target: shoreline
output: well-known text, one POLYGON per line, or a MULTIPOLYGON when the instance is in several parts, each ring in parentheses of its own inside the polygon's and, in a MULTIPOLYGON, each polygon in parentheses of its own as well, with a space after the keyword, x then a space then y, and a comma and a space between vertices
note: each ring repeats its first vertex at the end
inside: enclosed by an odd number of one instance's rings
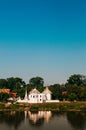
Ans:
POLYGON ((31 112, 40 111, 60 111, 58 112, 63 111, 86 111, 86 102, 84 101, 80 102, 66 102, 52 103, 38 103, 30 104, 26 103, 25 105, 25 103, 19 104, 12 104, 0 103, 0 111, 33 111, 31 112))

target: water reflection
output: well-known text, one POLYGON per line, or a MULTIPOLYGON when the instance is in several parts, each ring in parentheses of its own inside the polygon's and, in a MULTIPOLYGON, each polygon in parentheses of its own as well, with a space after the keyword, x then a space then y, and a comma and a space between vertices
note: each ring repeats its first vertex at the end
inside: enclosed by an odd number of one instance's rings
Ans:
POLYGON ((8 126, 12 127, 12 126, 16 129, 14 130, 18 130, 17 129, 20 125, 21 123, 24 119, 24 112, 19 112, 12 111, 8 112, 0 112, 0 123, 4 123, 3 122, 7 124, 8 126))
POLYGON ((52 115, 51 111, 40 111, 37 113, 31 113, 29 110, 28 115, 29 119, 29 123, 34 126, 40 126, 44 124, 44 122, 48 123, 52 116, 52 115))
POLYGON ((86 113, 84 112, 67 112, 67 118, 72 127, 76 129, 77 130, 84 130, 84 128, 86 125, 86 113))
POLYGON ((29 111, 28 113, 29 119, 33 121, 33 123, 36 123, 38 120, 43 118, 45 122, 47 122, 48 123, 52 116, 52 115, 51 111, 40 111, 37 113, 32 113, 29 111))
POLYGON ((70 130, 86 130, 86 112, 65 112, 61 113, 59 112, 43 111, 38 111, 37 113, 33 113, 29 111, 21 112, 9 111, 11 112, 0 112, 0 130, 26 130, 31 129, 29 130, 34 130, 37 128, 35 127, 40 127, 41 130, 48 130, 46 129, 53 130, 51 129, 55 130, 59 129, 60 130, 64 130, 62 129, 67 130, 67 129, 70 130))

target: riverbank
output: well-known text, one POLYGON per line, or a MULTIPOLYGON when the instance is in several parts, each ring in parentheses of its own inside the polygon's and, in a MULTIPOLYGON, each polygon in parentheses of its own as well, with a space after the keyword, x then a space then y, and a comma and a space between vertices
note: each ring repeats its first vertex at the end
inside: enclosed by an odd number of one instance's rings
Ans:
POLYGON ((33 111, 86 111, 86 102, 61 102, 57 103, 45 103, 31 104, 26 104, 28 103, 24 104, 25 103, 19 104, 14 104, 4 103, 0 103, 0 111, 9 111, 13 110, 18 111, 26 111, 24 110, 33 111))

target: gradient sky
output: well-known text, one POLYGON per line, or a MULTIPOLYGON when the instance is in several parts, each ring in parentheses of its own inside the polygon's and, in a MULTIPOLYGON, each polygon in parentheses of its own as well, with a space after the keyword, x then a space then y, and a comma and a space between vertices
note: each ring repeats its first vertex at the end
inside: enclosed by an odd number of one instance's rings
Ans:
POLYGON ((43 77, 46 85, 50 84, 59 83, 65 83, 69 76, 73 74, 81 74, 86 75, 86 1, 84 0, 4 0, 0 1, 0 78, 15 77, 20 77, 28 83, 30 78, 37 76, 43 77))

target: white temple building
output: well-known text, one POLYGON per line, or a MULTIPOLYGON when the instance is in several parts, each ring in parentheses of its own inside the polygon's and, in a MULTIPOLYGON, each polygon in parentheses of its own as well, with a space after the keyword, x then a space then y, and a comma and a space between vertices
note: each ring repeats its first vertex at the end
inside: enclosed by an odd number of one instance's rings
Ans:
POLYGON ((39 103, 46 102, 46 100, 51 100, 51 94, 52 94, 50 90, 48 88, 47 86, 46 89, 41 93, 35 88, 36 89, 32 89, 32 92, 31 90, 28 96, 29 102, 32 103, 39 103))
POLYGON ((44 91, 41 93, 35 88, 30 91, 28 95, 26 90, 25 95, 25 96, 23 100, 21 100, 20 97, 17 101, 17 102, 22 103, 37 103, 50 102, 59 102, 59 100, 51 100, 51 97, 52 93, 48 88, 47 86, 44 91))

